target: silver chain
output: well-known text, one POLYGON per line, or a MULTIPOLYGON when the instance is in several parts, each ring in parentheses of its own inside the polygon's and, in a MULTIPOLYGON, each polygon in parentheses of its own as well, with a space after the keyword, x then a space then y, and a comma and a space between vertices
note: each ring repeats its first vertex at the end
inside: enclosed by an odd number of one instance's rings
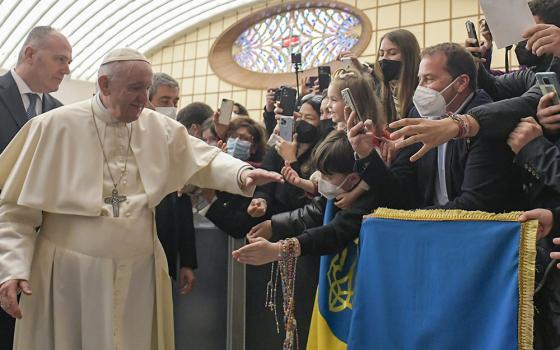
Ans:
POLYGON ((112 174, 106 154, 104 149, 102 140, 100 134, 99 129, 96 122, 95 115, 93 107, 93 98, 90 105, 92 113, 92 117, 98 138, 102 151, 103 157, 112 182, 115 189, 116 189, 118 185, 121 181, 123 177, 126 172, 129 155, 129 151, 131 147, 131 142, 133 126, 132 123, 129 131, 128 127, 126 128, 129 134, 128 143, 125 161, 124 169, 121 173, 121 175, 116 183, 112 174))

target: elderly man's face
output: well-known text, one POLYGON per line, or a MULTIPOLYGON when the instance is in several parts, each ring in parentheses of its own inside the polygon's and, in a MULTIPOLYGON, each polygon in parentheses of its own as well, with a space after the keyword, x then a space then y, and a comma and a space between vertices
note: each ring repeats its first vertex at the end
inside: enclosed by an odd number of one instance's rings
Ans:
POLYGON ((29 47, 26 52, 26 58, 30 65, 30 79, 29 84, 33 91, 46 93, 57 91, 65 75, 70 73, 69 65, 72 60, 72 49, 66 38, 60 34, 51 34, 42 47, 36 49, 29 47))
POLYGON ((137 120, 144 107, 148 100, 148 90, 152 81, 152 72, 151 67, 148 63, 141 61, 126 61, 118 64, 112 77, 101 76, 99 80, 101 91, 105 97, 106 106, 112 116, 122 122, 128 123, 137 120))

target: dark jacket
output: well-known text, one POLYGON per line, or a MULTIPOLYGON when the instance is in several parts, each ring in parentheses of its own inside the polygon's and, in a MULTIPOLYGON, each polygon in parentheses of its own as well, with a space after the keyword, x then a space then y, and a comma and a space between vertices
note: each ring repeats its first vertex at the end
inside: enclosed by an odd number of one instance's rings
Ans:
POLYGON ((486 68, 478 70, 478 87, 486 91, 494 101, 500 101, 504 99, 519 97, 529 90, 536 82, 536 77, 534 71, 527 69, 519 70, 498 76, 492 75, 486 68))
POLYGON ((273 112, 268 112, 265 106, 263 113, 263 119, 268 137, 273 134, 274 128, 275 128, 277 123, 275 117, 275 113, 273 112))
POLYGON ((166 254, 167 258, 170 276, 176 279, 177 275, 177 256, 179 256, 179 263, 180 267, 189 267, 193 269, 197 268, 197 262, 195 240, 195 234, 191 201, 189 196, 185 195, 178 197, 177 193, 171 193, 164 198, 156 208, 156 224, 158 236, 166 254))
MULTIPOLYGON (((0 77, 0 154, 16 134, 21 128, 28 121, 22 99, 19 91, 11 72, 9 71, 0 77)), ((56 108, 62 106, 62 103, 47 93, 44 92, 42 102, 42 111, 46 112, 56 108)))
POLYGON ((263 221, 263 218, 253 218, 247 213, 247 209, 252 199, 244 196, 231 194, 226 192, 217 192, 216 195, 217 199, 212 203, 205 216, 217 226, 218 228, 234 238, 244 238, 251 228, 257 224, 263 221))
MULTIPOLYGON (((440 207, 449 209, 480 210, 492 212, 508 211, 522 207, 522 189, 520 171, 512 164, 513 154, 507 145, 502 141, 475 138, 470 140, 453 140, 448 143, 446 154, 446 184, 449 202, 441 206, 435 202, 435 181, 438 167, 437 158, 437 149, 433 149, 415 163, 409 161, 410 156, 418 150, 421 145, 412 145, 399 152, 390 168, 385 165, 377 153, 373 152, 369 157, 357 161, 356 166, 362 177, 370 187, 370 194, 379 198, 380 205, 401 209, 413 209, 431 207, 440 207)), ((491 101, 486 92, 478 90, 464 110, 469 110, 475 106, 482 105, 491 101)))
MULTIPOLYGON (((522 95, 518 97, 506 99, 485 105, 476 107, 469 110, 465 113, 474 117, 480 125, 480 130, 477 137, 488 138, 493 138, 505 141, 509 135, 518 124, 521 118, 535 115, 539 101, 542 96, 540 89, 536 84, 522 95)), ((560 77, 560 58, 555 57, 552 61, 549 71, 554 72, 560 77)))
POLYGON ((271 218, 273 235, 271 240, 275 241, 291 237, 296 237, 300 243, 301 255, 326 255, 339 253, 351 242, 359 236, 363 216, 372 212, 377 206, 374 197, 364 193, 349 208, 342 210, 335 206, 333 219, 327 224, 323 226, 323 219, 326 202, 325 198, 321 196, 314 198, 312 202, 296 210, 275 215, 271 218))

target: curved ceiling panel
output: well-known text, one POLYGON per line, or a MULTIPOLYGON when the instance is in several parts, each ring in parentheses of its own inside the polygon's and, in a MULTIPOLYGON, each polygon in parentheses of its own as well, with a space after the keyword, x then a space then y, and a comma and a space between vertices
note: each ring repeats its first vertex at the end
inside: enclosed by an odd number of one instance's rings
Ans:
POLYGON ((114 48, 123 47, 131 47, 145 53, 190 28, 213 17, 260 0, 84 0, 0 0, 0 68, 9 69, 15 65, 18 53, 25 37, 33 27, 40 25, 51 25, 67 36, 73 48, 72 78, 80 80, 94 80, 98 68, 103 56, 114 48))

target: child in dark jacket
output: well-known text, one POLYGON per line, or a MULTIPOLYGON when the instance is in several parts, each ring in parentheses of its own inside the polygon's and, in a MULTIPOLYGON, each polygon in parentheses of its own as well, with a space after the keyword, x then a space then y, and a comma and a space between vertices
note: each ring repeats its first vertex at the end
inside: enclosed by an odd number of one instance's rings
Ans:
POLYGON ((349 242, 358 237, 363 215, 370 213, 376 206, 374 198, 363 194, 351 205, 347 209, 341 210, 335 208, 334 217, 327 225, 322 225, 326 199, 354 189, 361 180, 359 174, 354 172, 354 159, 352 149, 344 131, 333 131, 317 148, 313 155, 313 161, 316 167, 321 173, 321 177, 318 188, 322 196, 316 198, 310 203, 303 207, 293 211, 274 215, 271 220, 257 226, 249 232, 248 237, 251 243, 232 253, 234 258, 243 263, 257 265, 268 263, 279 259, 280 245, 279 240, 294 236, 298 241, 300 255, 322 255, 336 253, 343 250, 349 242))

